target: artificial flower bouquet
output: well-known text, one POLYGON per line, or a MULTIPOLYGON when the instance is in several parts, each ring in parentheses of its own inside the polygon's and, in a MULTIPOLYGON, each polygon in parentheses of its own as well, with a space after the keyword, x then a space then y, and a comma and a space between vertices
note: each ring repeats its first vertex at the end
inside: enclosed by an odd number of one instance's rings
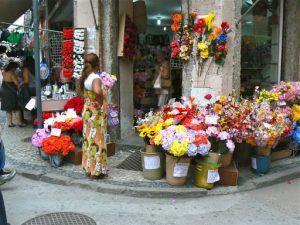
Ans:
POLYGON ((77 115, 81 115, 83 109, 84 103, 84 102, 83 98, 79 97, 75 97, 70 99, 69 99, 64 106, 64 110, 67 111, 69 109, 74 109, 76 111, 77 115))
POLYGON ((59 137, 55 136, 51 136, 47 138, 43 139, 42 144, 42 148, 44 151, 46 153, 51 155, 60 154, 64 156, 66 156, 68 155, 70 151, 74 151, 75 150, 75 146, 72 141, 70 137, 66 135, 63 135, 59 137))
POLYGON ((215 14, 210 13, 205 17, 201 17, 195 12, 191 12, 188 16, 187 24, 183 22, 183 14, 179 13, 172 13, 173 25, 172 23, 171 28, 175 33, 175 39, 171 43, 171 57, 173 58, 177 57, 185 61, 189 60, 191 56, 194 57, 198 57, 204 61, 210 57, 214 57, 215 63, 223 65, 225 63, 225 59, 228 52, 228 48, 226 46, 228 39, 228 33, 232 31, 227 21, 223 21, 220 26, 216 26, 214 23, 215 14))
POLYGON ((139 134, 139 136, 143 138, 146 144, 151 145, 149 144, 153 145, 154 143, 154 138, 158 133, 158 132, 162 130, 164 125, 163 123, 162 114, 161 112, 156 112, 150 111, 149 113, 145 114, 146 115, 142 118, 140 118, 137 120, 137 124, 136 128, 139 134))
POLYGON ((99 74, 100 77, 103 85, 109 90, 111 89, 116 82, 117 80, 116 76, 108 73, 107 72, 103 72, 99 74))
POLYGON ((50 134, 47 130, 43 128, 44 129, 37 129, 35 133, 32 137, 32 143, 34 146, 39 148, 42 147, 42 142, 44 139, 49 137, 50 135, 50 134))

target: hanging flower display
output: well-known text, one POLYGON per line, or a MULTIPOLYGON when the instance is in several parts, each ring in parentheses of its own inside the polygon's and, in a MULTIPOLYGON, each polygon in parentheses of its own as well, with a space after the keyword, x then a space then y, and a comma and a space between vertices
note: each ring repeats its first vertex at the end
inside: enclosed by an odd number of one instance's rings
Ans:
POLYGON ((132 21, 129 16, 126 16, 125 29, 124 39, 123 54, 125 58, 132 60, 134 56, 136 53, 136 46, 137 36, 137 30, 135 25, 132 21))
POLYGON ((175 33, 175 37, 171 44, 171 57, 173 58, 177 57, 185 61, 189 60, 191 56, 200 58, 201 60, 205 60, 210 57, 214 57, 215 63, 222 65, 225 63, 226 56, 228 52, 228 48, 226 46, 228 39, 228 34, 231 30, 227 21, 223 21, 220 26, 216 26, 214 23, 215 14, 209 13, 206 17, 198 18, 198 14, 195 12, 189 14, 187 21, 184 25, 183 21, 183 15, 179 13, 172 13, 173 25, 172 23, 171 28, 175 33))

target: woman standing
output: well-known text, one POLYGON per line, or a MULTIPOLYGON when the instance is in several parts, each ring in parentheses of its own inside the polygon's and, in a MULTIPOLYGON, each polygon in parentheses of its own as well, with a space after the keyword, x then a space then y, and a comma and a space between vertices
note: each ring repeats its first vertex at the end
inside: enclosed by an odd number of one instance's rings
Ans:
POLYGON ((5 69, 3 73, 2 91, 1 96, 1 110, 6 111, 6 114, 9 128, 10 127, 14 127, 13 120, 13 112, 16 112, 16 116, 17 122, 19 127, 23 127, 27 125, 22 123, 21 113, 18 101, 17 91, 20 85, 20 83, 17 78, 15 71, 19 66, 19 64, 15 62, 10 62, 5 69))
POLYGON ((159 50, 157 53, 157 63, 156 67, 154 83, 154 87, 155 91, 158 96, 158 102, 157 106, 160 108, 167 104, 168 102, 171 90, 172 82, 171 84, 170 74, 169 63, 164 57, 163 53, 159 50))
POLYGON ((99 72, 99 57, 95 54, 91 53, 86 55, 84 67, 80 81, 80 89, 83 94, 85 103, 82 115, 84 124, 83 131, 83 147, 82 166, 88 176, 102 178, 108 173, 107 164, 107 153, 105 137, 107 130, 107 106, 105 89, 103 88, 100 76, 95 73, 99 72))

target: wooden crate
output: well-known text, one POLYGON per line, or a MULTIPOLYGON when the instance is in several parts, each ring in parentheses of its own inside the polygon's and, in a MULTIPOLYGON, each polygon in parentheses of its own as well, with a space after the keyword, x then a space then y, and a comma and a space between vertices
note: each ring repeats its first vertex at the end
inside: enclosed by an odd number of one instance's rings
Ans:
POLYGON ((81 147, 77 147, 76 146, 75 151, 71 152, 69 152, 68 156, 65 158, 67 162, 69 162, 75 165, 80 165, 82 162, 82 149, 81 147))
POLYGON ((228 167, 224 168, 219 168, 220 181, 217 182, 217 184, 232 186, 236 186, 238 182, 238 171, 236 163, 232 160, 231 164, 228 167))
POLYGON ((271 160, 273 161, 285 158, 290 157, 292 153, 292 150, 288 149, 283 150, 277 151, 271 153, 271 160))

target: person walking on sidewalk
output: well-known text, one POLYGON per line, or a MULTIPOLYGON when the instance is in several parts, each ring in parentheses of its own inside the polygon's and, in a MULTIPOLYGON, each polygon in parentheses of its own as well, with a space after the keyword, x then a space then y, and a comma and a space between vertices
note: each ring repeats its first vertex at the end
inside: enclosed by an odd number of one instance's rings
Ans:
POLYGON ((1 185, 9 181, 15 177, 16 171, 12 171, 6 170, 4 169, 5 165, 5 148, 2 140, 0 137, 0 185, 1 185))
POLYGON ((99 72, 99 57, 95 54, 91 53, 86 55, 84 67, 80 81, 80 85, 81 93, 83 94, 85 103, 82 115, 83 119, 83 144, 82 165, 87 175, 96 178, 102 178, 106 176, 108 171, 107 164, 107 150, 105 138, 105 134, 107 133, 107 105, 105 89, 103 88, 100 76, 95 73, 99 72))

